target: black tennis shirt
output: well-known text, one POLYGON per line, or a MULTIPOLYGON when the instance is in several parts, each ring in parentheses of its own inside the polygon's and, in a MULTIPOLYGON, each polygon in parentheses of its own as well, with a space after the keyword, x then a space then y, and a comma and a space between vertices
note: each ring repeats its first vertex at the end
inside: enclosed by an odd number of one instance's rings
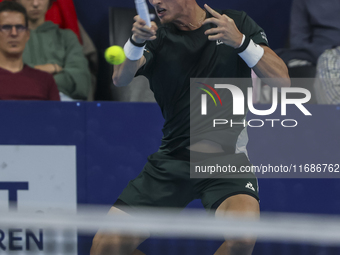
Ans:
MULTIPOLYGON (((193 31, 182 31, 176 28, 176 26, 170 23, 161 25, 157 31, 157 39, 152 41, 148 41, 144 53, 146 60, 146 64, 138 70, 137 75, 144 75, 149 81, 151 89, 154 93, 155 98, 161 109, 165 122, 163 128, 163 133, 162 144, 160 149, 167 153, 190 145, 190 78, 251 78, 251 70, 243 60, 237 53, 235 49, 218 41, 209 41, 208 36, 203 33, 210 28, 217 26, 213 24, 207 24, 193 31)), ((255 43, 259 44, 268 45, 265 33, 245 12, 231 10, 217 11, 226 15, 233 19, 240 32, 251 38, 255 43)), ((226 136, 230 142, 227 146, 235 149, 236 140, 243 128, 239 128, 238 130, 226 131, 226 136)), ((232 116, 231 102, 226 116, 232 116)), ((206 17, 212 17, 208 12, 206 17)), ((240 120, 245 116, 238 116, 240 120)), ((246 87, 241 89, 246 92, 246 87)), ((225 148, 228 152, 230 148, 225 148)), ((247 86, 251 86, 250 82, 247 86)))

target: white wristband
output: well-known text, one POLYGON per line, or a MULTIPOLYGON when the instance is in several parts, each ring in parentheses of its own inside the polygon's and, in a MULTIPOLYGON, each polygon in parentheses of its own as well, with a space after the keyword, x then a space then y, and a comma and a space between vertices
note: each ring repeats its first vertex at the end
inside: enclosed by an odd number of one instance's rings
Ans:
POLYGON ((246 63, 250 68, 254 67, 262 57, 264 53, 264 49, 259 45, 255 43, 254 43, 252 39, 251 38, 249 44, 247 47, 243 52, 237 54, 246 62, 246 63))
POLYGON ((240 48, 243 44, 245 40, 245 38, 246 38, 244 34, 243 35, 241 43, 237 48, 240 48))
POLYGON ((145 46, 141 47, 138 47, 132 44, 129 38, 128 40, 124 46, 124 52, 126 56, 128 59, 133 61, 135 60, 139 60, 143 55, 144 50, 145 46))

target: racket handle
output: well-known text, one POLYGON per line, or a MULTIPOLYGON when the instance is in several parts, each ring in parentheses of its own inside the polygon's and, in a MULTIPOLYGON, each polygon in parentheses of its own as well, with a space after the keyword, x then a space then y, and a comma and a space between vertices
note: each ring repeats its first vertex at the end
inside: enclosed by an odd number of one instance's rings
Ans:
POLYGON ((141 19, 143 19, 146 23, 147 26, 151 27, 151 22, 148 7, 145 1, 146 0, 135 0, 135 4, 137 12, 141 19))

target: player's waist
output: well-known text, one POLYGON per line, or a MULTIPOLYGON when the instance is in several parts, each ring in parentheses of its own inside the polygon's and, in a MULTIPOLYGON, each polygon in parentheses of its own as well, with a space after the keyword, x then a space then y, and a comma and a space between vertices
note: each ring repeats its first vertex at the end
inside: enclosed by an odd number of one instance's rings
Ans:
POLYGON ((186 147, 188 150, 197 152, 206 153, 225 153, 225 151, 220 144, 213 141, 207 140, 203 139, 205 140, 201 140, 186 147))

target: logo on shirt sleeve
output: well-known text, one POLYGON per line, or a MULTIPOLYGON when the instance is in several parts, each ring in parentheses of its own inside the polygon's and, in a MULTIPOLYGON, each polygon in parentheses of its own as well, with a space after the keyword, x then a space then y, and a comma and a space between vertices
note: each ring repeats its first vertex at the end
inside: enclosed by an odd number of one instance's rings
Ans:
POLYGON ((266 35, 265 32, 260 32, 262 38, 268 43, 268 40, 266 35))
POLYGON ((248 182, 245 187, 246 188, 250 189, 255 192, 255 188, 254 188, 252 183, 250 182, 248 182))

